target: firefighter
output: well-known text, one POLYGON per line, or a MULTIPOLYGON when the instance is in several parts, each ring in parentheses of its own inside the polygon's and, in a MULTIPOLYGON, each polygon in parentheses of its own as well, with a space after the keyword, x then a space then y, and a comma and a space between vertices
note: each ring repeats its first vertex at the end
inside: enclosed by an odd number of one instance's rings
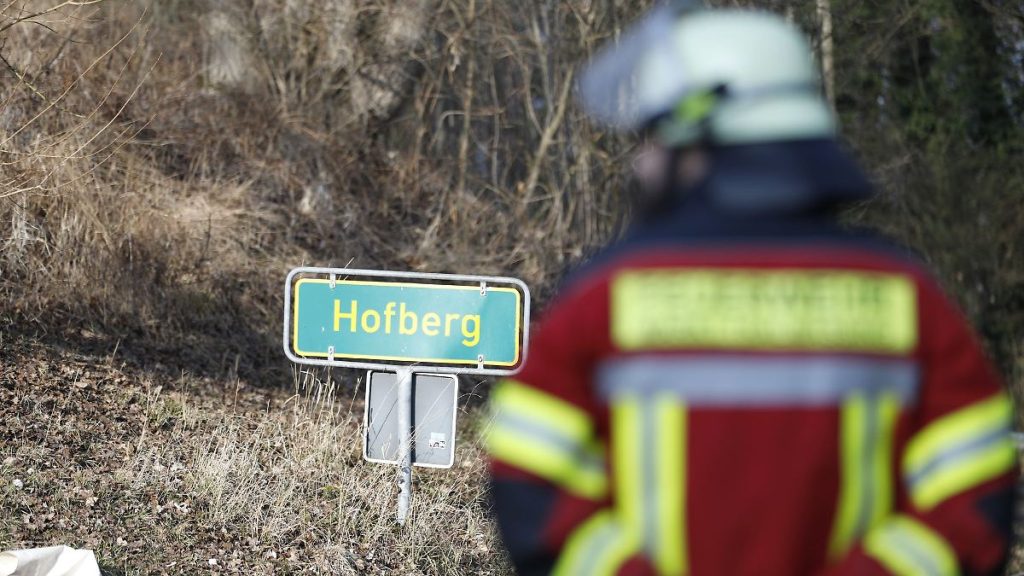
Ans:
POLYGON ((590 63, 579 83, 584 107, 597 121, 616 129, 645 132, 654 146, 635 163, 648 191, 637 223, 626 237, 568 280, 532 337, 527 364, 515 378, 499 382, 492 395, 493 420, 487 436, 495 511, 504 542, 519 574, 600 575, 1001 575, 1008 554, 1017 460, 1011 434, 1011 404, 965 319, 925 268, 910 255, 872 234, 839 227, 837 215, 843 206, 870 196, 870 183, 837 142, 835 120, 822 96, 810 46, 797 30, 781 18, 762 12, 700 9, 678 2, 659 6, 590 63))

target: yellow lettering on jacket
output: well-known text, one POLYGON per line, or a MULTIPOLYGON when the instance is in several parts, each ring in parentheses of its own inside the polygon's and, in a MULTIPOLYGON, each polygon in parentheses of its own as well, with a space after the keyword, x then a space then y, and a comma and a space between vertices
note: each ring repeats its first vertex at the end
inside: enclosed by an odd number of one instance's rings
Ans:
POLYGON ((841 350, 903 354, 911 351, 917 344, 918 326, 916 288, 911 278, 900 274, 845 270, 666 269, 626 271, 614 278, 611 287, 611 331, 614 342, 623 349, 727 348, 841 350))

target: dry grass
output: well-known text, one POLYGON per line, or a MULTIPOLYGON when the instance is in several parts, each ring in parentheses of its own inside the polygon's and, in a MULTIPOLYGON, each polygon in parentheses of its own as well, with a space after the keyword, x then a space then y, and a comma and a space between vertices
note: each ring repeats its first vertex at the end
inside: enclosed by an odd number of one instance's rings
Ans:
POLYGON ((175 378, 112 364, 109 358, 71 355, 54 364, 45 348, 11 341, 0 359, 0 430, 6 441, 0 451, 0 548, 65 543, 95 549, 104 569, 113 574, 239 573, 402 574, 502 574, 508 572, 486 511, 484 463, 476 438, 476 411, 462 412, 456 467, 449 471, 417 470, 412 515, 404 529, 394 523, 397 489, 394 467, 362 462, 359 429, 361 410, 351 386, 342 387, 325 373, 298 372, 295 392, 253 389, 241 383, 233 391, 216 382, 184 374, 175 378))
POLYGON ((43 0, 18 0, 2 7, 0 49, 7 63, 0 91, 0 243, 0 286, 6 319, 61 340, 85 327, 107 346, 120 342, 124 353, 151 356, 212 374, 282 365, 269 327, 279 316, 280 280, 289 267, 305 263, 438 271, 511 274, 524 278, 543 301, 563 268, 613 237, 622 220, 624 182, 618 156, 627 145, 591 130, 569 98, 573 67, 585 51, 619 23, 627 7, 528 5, 526 10, 491 0, 397 2, 393 0, 210 2, 191 0, 76 3, 22 22, 26 14, 57 5, 43 0))
POLYGON ((288 267, 307 263, 523 275, 541 293, 565 262, 608 237, 615 198, 589 186, 581 200, 567 192, 568 181, 579 187, 597 172, 583 162, 612 164, 565 127, 567 99, 544 100, 566 92, 569 80, 546 68, 541 94, 515 89, 541 65, 570 66, 568 55, 549 51, 540 41, 551 7, 521 15, 490 2, 445 3, 446 18, 437 18, 438 3, 371 0, 349 3, 153 1, 78 4, 15 22, 58 3, 27 0, 2 5, 0 51, 7 63, 0 89, 0 439, 0 548, 66 543, 94 549, 111 573, 507 573, 486 509, 485 482, 474 411, 463 415, 455 470, 419 471, 411 522, 403 530, 394 525, 395 470, 361 461, 354 391, 314 374, 291 372, 277 346, 281 283, 288 267), (487 10, 502 28, 490 30, 471 14, 487 10), (474 83, 483 76, 502 91, 475 92, 474 83), (572 138, 580 160, 558 150, 563 138, 572 138))

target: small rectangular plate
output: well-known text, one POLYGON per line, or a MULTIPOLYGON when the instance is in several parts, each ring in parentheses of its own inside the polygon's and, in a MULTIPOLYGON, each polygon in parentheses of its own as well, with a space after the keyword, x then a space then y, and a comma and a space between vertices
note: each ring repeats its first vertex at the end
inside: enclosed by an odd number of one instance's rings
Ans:
MULTIPOLYGON (((450 374, 427 374, 415 373, 412 380, 413 465, 422 467, 449 468, 454 464, 455 428, 457 411, 458 377, 450 374)), ((364 458, 370 462, 399 464, 398 388, 397 375, 392 372, 368 371, 367 378, 364 424, 364 458)))

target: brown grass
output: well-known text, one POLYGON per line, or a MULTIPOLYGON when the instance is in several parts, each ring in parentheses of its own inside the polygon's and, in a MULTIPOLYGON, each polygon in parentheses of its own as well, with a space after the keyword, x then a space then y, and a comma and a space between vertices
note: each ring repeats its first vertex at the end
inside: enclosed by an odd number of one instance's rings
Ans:
MULTIPOLYGON (((541 65, 569 66, 568 59, 538 43, 542 12, 525 15, 539 28, 519 34, 507 31, 518 15, 498 4, 447 4, 448 16, 487 10, 504 27, 494 62, 473 55, 490 32, 474 18, 437 18, 436 3, 402 4, 377 0, 354 3, 265 2, 208 4, 188 1, 74 4, 15 24, 15 20, 57 4, 27 0, 4 6, 1 53, 9 63, 0 90, 0 230, 0 329, 3 439, 0 539, 3 547, 63 543, 95 549, 106 569, 127 574, 216 572, 497 574, 508 572, 486 511, 484 473, 474 413, 463 414, 456 469, 418 472, 411 522, 402 530, 394 524, 394 469, 362 463, 359 454, 358 415, 351 383, 340 392, 320 373, 293 373, 277 348, 281 280, 289 267, 308 263, 442 271, 519 274, 541 288, 564 262, 608 237, 607 215, 617 200, 591 188, 579 199, 565 192, 567 181, 596 173, 559 152, 568 103, 560 96, 553 111, 536 104, 570 85, 549 68, 541 92, 475 92, 475 77, 514 87, 541 65)), ((577 143, 585 162, 614 162, 577 143)))
POLYGON ((112 364, 108 358, 71 354, 54 363, 47 348, 8 340, 0 359, 0 434, 6 440, 0 451, 0 547, 64 544, 94 549, 105 571, 112 574, 234 573, 239 574, 306 573, 335 574, 503 574, 509 572, 486 511, 484 463, 476 438, 478 417, 474 409, 461 413, 456 467, 449 471, 416 469, 412 515, 404 528, 394 523, 397 489, 394 467, 362 462, 357 393, 322 372, 297 372, 294 392, 255 389, 237 381, 233 390, 219 382, 183 374, 175 378, 112 364))
POLYGON ((623 205, 617 155, 625 146, 589 129, 569 98, 573 65, 621 14, 528 5, 526 11, 489 0, 452 2, 373 0, 326 3, 275 0, 208 4, 201 1, 90 3, 14 24, 16 18, 54 3, 20 0, 4 8, 2 21, 11 24, 1 49, 10 65, 2 89, 0 222, 6 223, 0 291, 13 305, 4 314, 53 337, 85 326, 109 346, 120 340, 124 353, 186 357, 185 365, 223 374, 240 358, 240 369, 282 365, 268 327, 278 319, 281 278, 289 267, 305 263, 376 268, 508 274, 524 277, 543 300, 562 268, 607 241, 619 227, 623 205))

